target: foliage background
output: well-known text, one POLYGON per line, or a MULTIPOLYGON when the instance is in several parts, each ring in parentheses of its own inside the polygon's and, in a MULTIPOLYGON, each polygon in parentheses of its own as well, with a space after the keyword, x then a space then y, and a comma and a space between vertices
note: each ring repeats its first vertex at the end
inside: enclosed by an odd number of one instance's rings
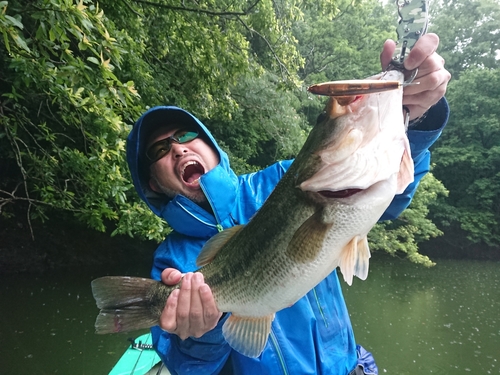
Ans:
MULTIPOLYGON (((125 161, 125 139, 132 125, 144 110, 158 104, 174 104, 193 112, 206 123, 227 150, 235 170, 241 173, 267 166, 276 159, 294 157, 323 106, 323 101, 307 93, 307 85, 328 80, 362 78, 380 71, 378 56, 385 39, 395 38, 396 14, 394 5, 371 0, 302 0, 207 1, 131 0, 110 1, 35 0, 30 2, 0 1, 0 200, 0 215, 5 222, 25 214, 29 222, 49 222, 56 217, 78 222, 98 231, 160 241, 170 229, 136 198, 125 161)), ((440 51, 454 77, 447 94, 452 114, 449 125, 433 151, 434 171, 424 179, 410 208, 398 220, 378 226, 371 234, 372 249, 384 250, 394 255, 406 254, 410 260, 430 265, 431 261, 418 250, 439 234, 450 246, 466 249, 477 244, 499 249, 500 184, 499 113, 495 98, 499 97, 498 37, 500 17, 498 0, 452 0, 432 3, 430 30, 441 36, 440 51)))

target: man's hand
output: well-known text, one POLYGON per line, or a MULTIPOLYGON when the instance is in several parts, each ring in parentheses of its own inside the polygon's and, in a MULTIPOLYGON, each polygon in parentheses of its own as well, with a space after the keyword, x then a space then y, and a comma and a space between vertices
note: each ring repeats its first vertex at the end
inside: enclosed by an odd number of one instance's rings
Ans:
MULTIPOLYGON (((160 318, 160 327, 169 333, 176 334, 183 340, 189 337, 200 337, 207 332, 213 329, 217 324, 222 314, 218 310, 212 293, 208 285, 204 283, 204 279, 202 274, 198 272, 196 273, 188 273, 184 275, 180 289, 174 290, 168 298, 164 309, 160 318)), ((163 283, 169 285, 176 285, 181 279, 182 275, 178 270, 171 268, 167 268, 162 273, 161 278, 163 283)))
MULTIPOLYGON (((432 106, 438 102, 445 94, 448 82, 451 77, 450 73, 444 68, 444 59, 435 52, 439 44, 439 39, 437 35, 430 33, 422 36, 417 42, 405 60, 404 65, 407 70, 411 71, 418 68, 418 73, 413 81, 413 85, 405 86, 403 94, 403 104, 409 108, 410 112, 410 120, 420 117, 432 106)), ((387 40, 384 45, 383 50, 380 56, 382 67, 385 70, 391 59, 396 46, 395 42, 391 40, 387 40)))

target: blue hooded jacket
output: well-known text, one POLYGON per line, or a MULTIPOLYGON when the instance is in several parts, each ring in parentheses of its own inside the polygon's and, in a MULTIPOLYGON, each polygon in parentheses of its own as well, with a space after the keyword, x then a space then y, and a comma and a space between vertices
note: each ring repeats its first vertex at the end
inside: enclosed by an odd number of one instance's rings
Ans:
MULTIPOLYGON (((206 127, 194 116, 180 108, 169 106, 159 106, 148 110, 136 123, 128 138, 127 145, 127 158, 134 185, 141 199, 145 201, 154 213, 167 221, 173 230, 156 250, 151 274, 154 279, 160 280, 161 273, 165 268, 172 267, 184 272, 197 271, 196 259, 204 243, 221 230, 239 224, 246 224, 261 206, 290 166, 291 160, 278 162, 259 172, 238 176, 231 170, 227 154, 219 146, 206 127), (175 123, 195 126, 219 154, 220 162, 218 166, 200 177, 200 184, 215 214, 208 212, 182 195, 178 195, 171 199, 151 191, 148 184, 148 168, 142 160, 145 139, 153 127, 175 123)), ((301 374, 316 374, 347 375, 360 363, 367 374, 377 374, 377 368, 370 354, 356 347, 353 331, 337 275, 335 271, 291 307, 278 311, 272 324, 270 337, 262 354, 257 358, 246 357, 233 350, 225 341, 222 335, 223 318, 213 330, 198 338, 181 339, 162 330, 157 326, 152 328, 154 347, 172 374, 218 374, 222 371, 237 374, 301 374)), ((429 170, 430 155, 428 149, 439 136, 448 118, 448 105, 444 98, 432 108, 419 130, 409 130, 409 136, 415 168, 415 180, 403 193, 395 198, 381 219, 395 219, 410 203, 419 181, 429 170)))

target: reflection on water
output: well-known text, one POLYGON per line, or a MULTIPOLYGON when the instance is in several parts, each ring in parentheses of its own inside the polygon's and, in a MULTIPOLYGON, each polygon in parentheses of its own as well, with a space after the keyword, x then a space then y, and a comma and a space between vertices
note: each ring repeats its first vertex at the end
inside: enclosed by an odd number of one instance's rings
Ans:
MULTIPOLYGON (((439 260, 436 267, 428 269, 395 259, 375 254, 368 279, 364 281, 356 280, 352 287, 343 286, 354 327, 357 341, 374 353, 381 374, 500 374, 500 263, 486 262, 439 260)), ((28 275, 0 277, 0 374, 41 374, 107 374, 128 345, 127 338, 141 334, 95 335, 93 325, 98 312, 91 294, 90 283, 92 279, 108 274, 148 276, 148 264, 141 266, 123 266, 118 270, 81 270, 77 272, 48 274, 41 276, 28 275)))
MULTIPOLYGON (((41 276, 17 275, 0 278, 0 374, 10 375, 37 374, 61 374, 65 375, 82 374, 96 375, 108 373, 129 344, 127 339, 133 335, 124 334, 110 335, 95 335, 93 325, 98 312, 89 286, 92 279, 108 274, 110 272, 91 270, 76 270, 72 272, 47 274, 41 276)), ((132 275, 148 276, 148 272, 139 273, 136 266, 132 269, 124 269, 120 272, 132 275)))
POLYGON ((352 287, 344 286, 344 292, 353 323, 357 341, 374 353, 381 374, 500 374, 500 263, 489 262, 438 260, 437 266, 428 269, 395 259, 376 255, 379 259, 374 259, 368 279, 364 281, 356 280, 352 287))

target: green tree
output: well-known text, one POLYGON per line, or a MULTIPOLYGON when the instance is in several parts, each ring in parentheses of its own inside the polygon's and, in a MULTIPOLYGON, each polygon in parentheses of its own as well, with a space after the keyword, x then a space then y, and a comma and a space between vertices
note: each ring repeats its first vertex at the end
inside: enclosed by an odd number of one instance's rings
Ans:
MULTIPOLYGON (((70 213, 97 230, 114 229, 114 233, 123 233, 161 240, 169 227, 152 214, 138 199, 132 187, 125 160, 125 140, 132 124, 147 107, 162 104, 175 104, 193 112, 208 125, 229 153, 236 171, 243 172, 266 166, 276 159, 294 157, 308 132, 307 123, 313 124, 323 105, 323 101, 307 93, 301 79, 307 84, 327 80, 361 78, 380 71, 378 56, 384 40, 394 35, 396 20, 394 5, 385 9, 376 0, 348 1, 283 1, 257 0, 253 2, 214 0, 206 3, 138 0, 104 0, 98 4, 89 0, 38 0, 30 2, 0 1, 0 31, 3 37, 0 47, 0 173, 0 210, 3 215, 11 215, 10 204, 27 201, 30 217, 44 218, 48 215, 70 213)), ((426 261, 416 255, 415 243, 433 234, 433 228, 424 220, 429 199, 408 211, 405 224, 394 223, 382 244, 406 241, 397 249, 407 252, 412 260, 426 261)), ((423 197, 431 197, 434 187, 424 185, 423 197)))
POLYGON ((232 115, 231 121, 217 118, 207 120, 207 124, 211 129, 217 139, 223 140, 225 147, 233 156, 244 160, 251 166, 241 172, 265 167, 277 160, 295 157, 302 146, 310 129, 305 120, 296 110, 300 107, 300 103, 292 90, 283 91, 279 89, 280 83, 280 78, 270 72, 256 78, 250 76, 242 77, 232 90, 232 94, 238 104, 238 109, 232 115))
POLYGON ((1 207, 18 200, 28 201, 34 217, 45 215, 45 208, 70 211, 96 229, 104 230, 104 220, 117 220, 117 211, 126 203, 126 192, 131 189, 124 161, 124 138, 129 128, 124 123, 138 116, 138 97, 132 81, 122 82, 114 74, 120 66, 124 52, 120 45, 121 33, 108 30, 105 16, 98 6, 68 1, 4 2, 0 3, 0 22, 3 44, 0 50, 1 111, 0 124, 0 159, 6 171, 2 176, 0 202, 1 207))
POLYGON ((405 254, 410 261, 432 267, 435 263, 426 256, 419 253, 419 244, 432 238, 442 235, 442 231, 427 216, 429 213, 429 205, 432 205, 438 198, 447 196, 448 192, 442 183, 434 177, 433 173, 428 173, 421 181, 418 189, 413 199, 411 204, 396 220, 383 222, 376 225, 369 235, 370 247, 372 251, 384 251, 392 255, 397 256, 405 254))
POLYGON ((370 75, 376 74, 381 71, 379 57, 384 41, 389 38, 395 38, 396 16, 396 8, 393 4, 385 7, 377 0, 362 0, 357 2, 345 1, 339 2, 337 10, 331 17, 321 16, 314 12, 306 12, 304 20, 296 22, 294 32, 299 42, 299 49, 305 60, 304 67, 300 70, 301 78, 308 84, 329 81, 348 79, 362 79, 370 75))
MULTIPOLYGON (((378 0, 361 0, 356 2, 346 1, 339 1, 336 8, 332 11, 323 13, 314 8, 308 8, 305 12, 304 19, 295 22, 293 32, 299 42, 299 49, 305 60, 304 65, 299 72, 300 76, 306 85, 328 81, 352 79, 362 79, 381 72, 379 57, 384 41, 390 38, 396 39, 395 29, 397 24, 396 7, 392 3, 385 7, 378 0)), ((300 96, 302 104, 302 111, 310 123, 314 123, 323 106, 323 100, 319 100, 303 90, 300 96)))
MULTIPOLYGON (((457 231, 464 231, 468 241, 500 247, 500 108, 497 103, 500 92, 500 69, 477 69, 465 70, 458 80, 451 82, 448 97, 451 109, 450 121, 434 152, 434 157, 437 162, 434 172, 449 190, 449 198, 440 201, 432 211, 435 218, 445 232, 455 235, 457 231)), ((461 245, 466 246, 467 241, 463 241, 461 245)))
MULTIPOLYGON (((71 212, 83 222, 98 230, 104 230, 109 223, 120 233, 138 234, 150 238, 162 239, 166 226, 141 206, 131 185, 124 157, 125 140, 131 125, 148 106, 160 104, 175 104, 192 111, 202 119, 219 119, 228 123, 243 112, 231 91, 252 77, 259 80, 266 70, 274 71, 273 86, 278 92, 297 81, 296 70, 301 61, 294 40, 289 31, 291 21, 302 15, 295 1, 277 3, 266 0, 258 0, 252 3, 219 1, 201 4, 191 3, 136 1, 102 1, 102 7, 89 0, 40 0, 27 3, 19 1, 0 2, 0 31, 3 37, 0 51, 1 83, 0 156, 3 179, 0 183, 0 209, 7 216, 10 203, 28 201, 30 217, 44 217, 49 212, 71 212)), ((274 147, 268 133, 260 132, 269 150, 289 149, 288 140, 274 147)), ((294 124, 284 121, 278 128, 285 126, 300 127, 302 119, 292 116, 294 124)), ((266 124, 254 122, 255 126, 269 128, 266 124)))
POLYGON ((500 3, 496 0, 445 0, 431 4, 431 11, 432 15, 430 28, 440 36, 440 47, 438 51, 445 60, 447 68, 456 80, 464 70, 475 67, 494 68, 499 66, 500 40, 499 36, 500 28, 500 3))

